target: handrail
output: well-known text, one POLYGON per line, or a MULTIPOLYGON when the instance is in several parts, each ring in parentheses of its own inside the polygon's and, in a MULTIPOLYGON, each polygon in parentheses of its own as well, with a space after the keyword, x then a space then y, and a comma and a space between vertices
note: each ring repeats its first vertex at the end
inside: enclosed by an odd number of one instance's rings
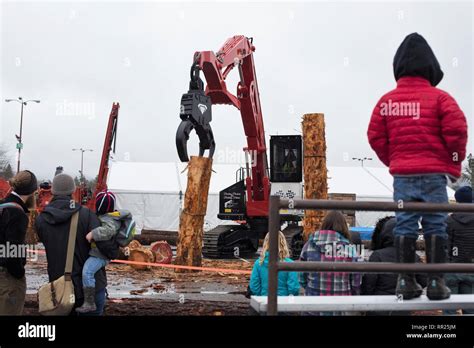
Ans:
POLYGON ((267 315, 277 315, 278 311, 277 294, 278 280, 278 271, 331 271, 395 273, 402 272, 412 272, 431 273, 435 272, 450 273, 474 273, 474 264, 414 264, 392 263, 363 263, 313 262, 295 262, 291 263, 279 262, 278 257, 278 233, 280 229, 280 209, 297 209, 344 210, 369 211, 399 211, 432 212, 457 212, 474 213, 474 204, 444 204, 417 202, 398 202, 348 201, 305 199, 288 200, 272 195, 269 201, 269 259, 268 282, 268 300, 267 315))

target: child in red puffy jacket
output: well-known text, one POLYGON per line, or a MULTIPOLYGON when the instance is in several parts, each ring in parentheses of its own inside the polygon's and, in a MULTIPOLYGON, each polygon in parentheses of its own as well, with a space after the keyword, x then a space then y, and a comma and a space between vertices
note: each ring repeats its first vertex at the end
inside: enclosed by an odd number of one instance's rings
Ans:
MULTIPOLYGON (((381 161, 388 166, 394 178, 394 201, 399 202, 415 202, 448 203, 446 184, 448 180, 454 181, 461 176, 461 164, 466 155, 467 133, 466 118, 456 102, 449 94, 435 87, 443 77, 443 73, 433 52, 424 38, 416 32, 407 36, 398 49, 394 58, 393 66, 397 87, 380 98, 374 109, 368 129, 369 143, 381 161)), ((426 246, 427 261, 431 263, 445 263, 447 259, 447 249, 446 214, 442 213, 419 214, 414 212, 396 212, 397 222, 394 232, 397 255, 397 262, 415 263, 415 248, 418 235, 418 223, 421 218, 426 246)), ((413 274, 399 274, 396 293, 406 299, 419 297, 422 291, 413 274)), ((427 296, 432 300, 449 299, 450 293, 444 282, 443 274, 430 274, 427 289, 427 296)))

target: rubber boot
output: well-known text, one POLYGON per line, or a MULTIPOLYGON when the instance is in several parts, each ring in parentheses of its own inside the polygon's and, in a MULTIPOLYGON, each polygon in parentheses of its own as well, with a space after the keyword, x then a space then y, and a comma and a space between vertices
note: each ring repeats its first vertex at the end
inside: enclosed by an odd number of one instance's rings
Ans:
POLYGON ((95 303, 95 288, 93 287, 85 287, 83 288, 84 294, 84 301, 83 305, 77 308, 76 307, 76 312, 81 313, 86 313, 93 312, 97 310, 95 303))
MULTIPOLYGON (((422 288, 417 282, 414 274, 407 273, 399 274, 397 283, 396 292, 396 296, 402 296, 402 300, 403 299, 407 300, 415 298, 420 297, 422 293, 422 288)), ((402 263, 416 263, 416 238, 405 236, 396 236, 395 239, 396 254, 397 262, 402 263)))
MULTIPOLYGON (((447 263, 447 240, 439 236, 435 235, 430 235, 425 240, 425 249, 428 263, 447 263)), ((450 289, 446 285, 444 279, 444 275, 441 273, 428 273, 427 297, 431 300, 441 300, 449 298, 451 293, 450 289)))

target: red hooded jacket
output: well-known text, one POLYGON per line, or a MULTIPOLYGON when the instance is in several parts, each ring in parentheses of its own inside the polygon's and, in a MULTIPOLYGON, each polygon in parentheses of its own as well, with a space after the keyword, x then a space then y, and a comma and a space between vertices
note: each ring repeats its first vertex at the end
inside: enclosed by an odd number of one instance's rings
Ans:
POLYGON ((447 93, 435 87, 440 81, 443 74, 435 57, 425 40, 417 33, 408 35, 398 50, 394 60, 394 71, 397 82, 397 87, 383 96, 374 108, 367 133, 370 145, 382 162, 388 166, 392 175, 441 174, 447 174, 455 178, 461 177, 461 164, 466 155, 467 133, 467 127, 466 118, 454 99, 447 93))

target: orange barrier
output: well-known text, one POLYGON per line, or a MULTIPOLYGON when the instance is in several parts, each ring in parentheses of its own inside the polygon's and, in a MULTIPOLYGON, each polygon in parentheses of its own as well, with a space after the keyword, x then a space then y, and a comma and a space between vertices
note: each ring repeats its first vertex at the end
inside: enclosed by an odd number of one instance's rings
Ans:
MULTIPOLYGON (((178 269, 198 270, 206 272, 224 273, 237 274, 251 274, 251 270, 240 270, 220 268, 206 267, 190 266, 167 264, 153 263, 141 262, 125 260, 120 260, 116 259, 110 261, 113 263, 130 264, 158 267, 178 269)), ((46 254, 45 250, 34 250, 28 249, 29 253, 30 252, 41 254, 46 254)))

